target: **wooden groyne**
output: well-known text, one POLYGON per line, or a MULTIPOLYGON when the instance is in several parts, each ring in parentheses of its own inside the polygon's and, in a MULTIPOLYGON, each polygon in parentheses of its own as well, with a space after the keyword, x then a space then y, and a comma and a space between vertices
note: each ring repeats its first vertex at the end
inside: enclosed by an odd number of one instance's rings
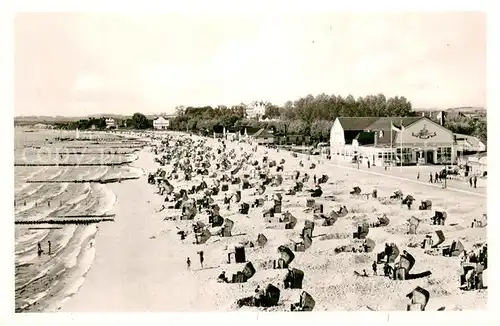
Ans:
POLYGON ((67 155, 92 155, 96 156, 101 155, 129 155, 133 154, 138 151, 137 149, 129 152, 103 152, 105 151, 99 152, 66 152, 62 151, 53 153, 49 152, 44 152, 38 153, 36 154, 54 155, 54 154, 66 156, 67 155))
POLYGON ((95 215, 89 214, 81 214, 79 215, 64 215, 54 216, 54 218, 64 219, 67 218, 82 218, 80 219, 89 218, 114 218, 115 216, 115 214, 99 214, 95 215))
MULTIPOLYGON (((102 148, 121 148, 136 149, 140 149, 144 147, 146 145, 139 145, 135 146, 102 146, 102 148)), ((89 148, 99 148, 99 146, 65 146, 61 148, 65 148, 80 149, 89 148)), ((37 146, 29 145, 25 145, 24 148, 30 148, 39 149, 46 148, 43 146, 37 146)))
POLYGON ((123 181, 130 180, 140 179, 140 177, 124 177, 120 178, 115 178, 88 180, 29 180, 25 182, 28 183, 99 183, 104 184, 111 183, 115 183, 123 181))
POLYGON ((101 215, 74 215, 62 216, 48 219, 34 220, 21 220, 15 221, 15 225, 26 225, 49 224, 56 224, 60 225, 71 224, 81 224, 85 225, 103 222, 114 222, 115 214, 105 214, 101 215))

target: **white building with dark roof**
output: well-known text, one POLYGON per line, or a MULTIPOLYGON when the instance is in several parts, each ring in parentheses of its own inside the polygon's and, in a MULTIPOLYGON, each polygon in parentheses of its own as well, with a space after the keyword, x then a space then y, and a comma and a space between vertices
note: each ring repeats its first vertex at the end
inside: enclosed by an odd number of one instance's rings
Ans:
POLYGON ((170 124, 169 120, 162 116, 159 116, 153 120, 153 128, 157 130, 167 130, 170 124))

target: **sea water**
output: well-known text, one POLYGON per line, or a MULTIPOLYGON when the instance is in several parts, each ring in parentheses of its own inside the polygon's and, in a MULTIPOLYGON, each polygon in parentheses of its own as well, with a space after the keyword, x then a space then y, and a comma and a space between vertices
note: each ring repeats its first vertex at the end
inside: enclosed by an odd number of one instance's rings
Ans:
MULTIPOLYGON (((89 163, 103 163, 130 161, 137 157, 127 145, 122 148, 118 148, 123 141, 114 136, 99 135, 100 141, 74 140, 59 141, 55 138, 75 138, 74 132, 65 132, 49 130, 37 130, 28 132, 22 128, 16 128, 15 133, 15 216, 15 220, 42 220, 46 218, 62 218, 66 215, 95 215, 106 214, 113 208, 116 198, 106 185, 97 183, 77 183, 64 181, 80 181, 124 177, 135 177, 140 175, 140 171, 126 165, 114 166, 21 166, 18 164, 89 163), (26 181, 58 181, 53 183, 30 183, 26 181)), ((66 297, 74 294, 83 283, 86 274, 90 269, 96 249, 93 245, 98 229, 95 224, 84 225, 66 224, 39 224, 35 225, 24 224, 15 226, 15 302, 16 312, 45 311, 52 311, 60 308, 66 297), (38 243, 42 246, 43 253, 38 255, 38 243), (48 253, 48 241, 51 241, 51 254, 48 253)))

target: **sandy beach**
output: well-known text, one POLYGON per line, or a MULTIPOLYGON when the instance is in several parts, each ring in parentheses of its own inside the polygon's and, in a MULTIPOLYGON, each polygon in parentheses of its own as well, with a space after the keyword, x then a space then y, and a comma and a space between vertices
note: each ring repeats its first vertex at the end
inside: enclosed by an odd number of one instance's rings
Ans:
MULTIPOLYGON (((465 182, 450 181, 446 190, 439 185, 427 183, 427 167, 422 169, 422 181, 415 180, 416 170, 386 171, 382 168, 361 166, 359 172, 354 164, 323 160, 314 170, 309 169, 310 163, 319 159, 313 156, 309 162, 304 154, 294 158, 290 152, 271 150, 260 147, 252 159, 261 159, 265 154, 271 160, 285 159, 283 190, 293 184, 285 177, 295 170, 317 175, 328 174, 329 182, 322 187, 325 194, 335 193, 336 201, 318 197, 315 202, 324 204, 326 214, 344 204, 351 212, 348 219, 339 220, 331 227, 316 226, 313 234, 340 233, 352 233, 359 221, 376 221, 375 217, 385 212, 391 221, 387 227, 370 229, 369 237, 377 243, 372 254, 333 253, 336 247, 351 243, 350 239, 323 240, 315 239, 311 248, 302 253, 297 253, 293 265, 305 272, 303 287, 316 301, 315 311, 350 310, 406 310, 406 294, 418 286, 426 288, 432 295, 426 310, 436 310, 442 306, 449 310, 484 309, 487 303, 487 290, 463 291, 459 289, 460 265, 458 257, 444 257, 425 254, 420 248, 408 248, 408 243, 420 241, 424 234, 434 232, 437 228, 428 224, 421 225, 419 234, 411 236, 404 234, 407 230, 406 222, 412 215, 428 220, 436 209, 448 212, 447 226, 441 227, 448 237, 461 240, 467 250, 476 243, 486 241, 486 228, 470 228, 471 221, 486 212, 486 185, 480 183, 478 188, 471 190, 465 182), (430 270, 433 275, 427 278, 398 282, 379 276, 363 278, 354 275, 354 271, 369 270, 375 253, 381 252, 386 241, 394 242, 415 256, 417 272, 430 270), (415 207, 410 210, 400 204, 386 205, 377 200, 349 196, 349 190, 358 185, 365 194, 377 188, 379 197, 387 197, 399 189, 415 197, 417 207, 421 200, 430 199, 434 205, 432 211, 420 211, 415 207), (301 160, 304 164, 303 168, 298 167, 301 160)), ((80 289, 64 303, 60 310, 66 312, 150 312, 173 311, 234 311, 236 299, 252 295, 256 285, 280 284, 286 270, 275 270, 268 267, 268 262, 278 258, 277 247, 290 239, 298 239, 305 219, 313 219, 313 214, 304 212, 306 199, 305 195, 284 197, 283 208, 297 217, 298 223, 295 230, 275 230, 267 228, 260 208, 252 208, 247 217, 237 213, 237 205, 233 204, 229 211, 221 205, 221 217, 230 216, 235 222, 233 233, 246 235, 213 239, 202 245, 194 245, 191 239, 180 241, 177 231, 190 225, 190 221, 163 221, 168 212, 156 213, 164 198, 154 194, 156 188, 147 183, 147 174, 158 169, 153 153, 148 146, 137 154, 140 158, 130 165, 143 169, 146 174, 139 179, 108 185, 118 199, 112 211, 117 217, 114 223, 100 223, 95 241, 95 259, 80 289), (259 233, 265 234, 269 241, 264 248, 247 249, 247 258, 256 268, 256 275, 245 283, 237 284, 218 283, 216 279, 221 271, 232 272, 241 269, 237 264, 227 264, 227 252, 239 242, 247 240, 255 241, 259 233), (196 253, 199 249, 205 252, 205 268, 201 270, 196 253), (186 268, 186 257, 192 260, 191 271, 186 268)), ((282 290, 279 305, 269 310, 288 311, 291 303, 297 302, 302 290, 282 290)), ((233 148, 238 152, 251 152, 250 145, 227 142, 228 150, 233 148)), ((252 190, 242 192, 242 202, 254 201, 252 190)), ((220 145, 216 139, 208 139, 206 143, 214 148, 220 145)), ((230 185, 229 193, 239 189, 239 185, 230 185)), ((224 195, 220 194, 213 198, 220 202, 224 195)), ((197 175, 189 186, 202 178, 197 175)), ((241 310, 259 310, 254 307, 241 310)), ((313 187, 311 178, 308 187, 313 187)), ((177 181, 176 188, 183 182, 177 181)))

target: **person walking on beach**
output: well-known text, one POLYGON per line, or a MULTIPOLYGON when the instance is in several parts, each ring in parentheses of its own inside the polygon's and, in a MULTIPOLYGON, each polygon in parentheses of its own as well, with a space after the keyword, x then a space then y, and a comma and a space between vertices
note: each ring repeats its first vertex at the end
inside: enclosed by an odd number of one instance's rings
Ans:
POLYGON ((42 243, 38 242, 38 256, 40 257, 43 252, 42 247, 41 249, 41 244, 42 243))
POLYGON ((370 162, 368 159, 367 164, 369 170, 370 168, 370 162))
POLYGON ((473 180, 471 176, 469 179, 469 184, 471 188, 473 184, 473 180))
POLYGON ((435 176, 434 183, 438 183, 439 176, 437 172, 436 171, 435 176))
POLYGON ((187 262, 186 260, 187 266, 187 270, 190 270, 191 262, 189 257, 187 257, 187 262))
POLYGON ((474 186, 475 189, 477 185, 477 175, 475 175, 473 180, 474 186))
POLYGON ((377 275, 377 263, 375 260, 372 265, 372 270, 373 268, 374 275, 377 275))
POLYGON ((420 172, 418 172, 417 175, 417 180, 421 179, 420 178, 420 172))
POLYGON ((317 183, 317 179, 316 175, 313 176, 314 182, 315 185, 317 183))
POLYGON ((204 257, 204 255, 203 257, 204 253, 203 251, 200 251, 198 252, 200 261, 201 269, 205 268, 203 267, 204 257))
POLYGON ((51 255, 51 242, 49 239, 48 244, 48 254, 51 255))
POLYGON ((433 176, 431 171, 430 173, 430 177, 429 182, 432 183, 433 183, 433 176))

